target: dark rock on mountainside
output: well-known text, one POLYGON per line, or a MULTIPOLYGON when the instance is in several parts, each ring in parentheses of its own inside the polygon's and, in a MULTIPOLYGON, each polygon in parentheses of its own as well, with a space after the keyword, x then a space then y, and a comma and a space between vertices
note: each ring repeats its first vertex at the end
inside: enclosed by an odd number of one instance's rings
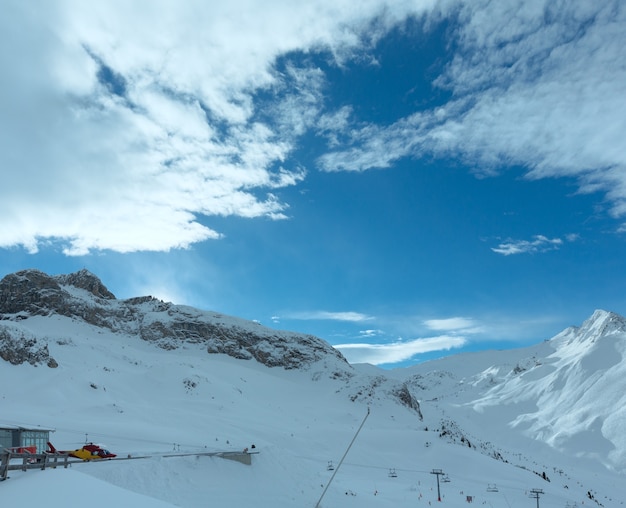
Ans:
POLYGON ((408 408, 416 412, 421 420, 423 420, 423 416, 421 410, 420 405, 418 401, 409 390, 407 383, 404 383, 399 387, 393 390, 392 393, 400 402, 408 408))
MULTIPOLYGON (((242 360, 254 360, 269 367, 289 369, 315 369, 314 377, 325 375, 338 381, 346 382, 356 374, 339 351, 323 340, 311 335, 271 329, 251 321, 165 302, 149 296, 118 300, 96 276, 86 270, 67 275, 51 276, 37 270, 25 270, 5 276, 0 282, 0 358, 13 364, 25 363, 57 367, 57 361, 48 354, 47 337, 36 337, 29 332, 28 319, 37 316, 52 318, 61 316, 92 325, 95 333, 102 333, 104 328, 128 341, 132 336, 166 350, 175 350, 184 346, 198 345, 210 354, 223 354, 242 360)), ((419 403, 405 385, 381 377, 370 381, 350 395, 351 400, 376 397, 380 393, 393 397, 396 401, 421 415, 419 403)))
POLYGON ((71 286, 78 289, 82 289, 99 299, 116 299, 107 289, 97 277, 86 270, 82 270, 69 275, 51 276, 40 271, 31 269, 18 272, 5 276, 0 282, 0 313, 12 314, 23 313, 31 315, 47 315, 52 312, 70 316, 75 312, 69 309, 70 303, 75 303, 75 299, 62 286, 71 286))
POLYGON ((17 334, 13 333, 7 328, 0 325, 0 358, 14 365, 19 365, 24 363, 28 363, 34 366, 44 364, 52 368, 56 368, 58 364, 55 359, 50 356, 47 344, 41 344, 35 337, 28 337, 23 334, 17 334))
POLYGON ((0 320, 22 320, 34 316, 50 316, 55 314, 82 320, 97 327, 109 329, 114 332, 137 336, 167 350, 176 349, 184 344, 204 344, 208 353, 221 353, 241 359, 254 359, 270 367, 282 367, 288 369, 303 367, 318 361, 331 358, 341 366, 348 367, 347 362, 340 353, 323 340, 309 335, 273 330, 252 322, 164 302, 150 296, 119 300, 106 288, 99 278, 86 270, 67 275, 51 276, 37 270, 24 270, 5 276, 0 282, 0 320))
POLYGON ((49 313, 49 309, 57 308, 61 305, 64 298, 58 283, 55 279, 42 272, 35 270, 26 270, 5 276, 0 282, 0 314, 14 314, 23 313, 31 315, 45 315, 49 313))
POLYGON ((7 319, 7 314, 15 314, 18 318, 38 315, 43 316, 57 314, 69 317, 78 317, 90 324, 111 328, 109 324, 113 315, 118 313, 119 309, 107 304, 115 299, 98 278, 85 269, 70 275, 51 276, 40 271, 30 269, 5 276, 0 282, 0 319, 7 319), (67 288, 83 289, 85 293, 83 299, 67 288))
POLYGON ((87 270, 83 269, 78 272, 67 275, 60 275, 55 278, 61 284, 74 287, 85 290, 98 298, 115 300, 115 295, 106 288, 99 278, 87 270))

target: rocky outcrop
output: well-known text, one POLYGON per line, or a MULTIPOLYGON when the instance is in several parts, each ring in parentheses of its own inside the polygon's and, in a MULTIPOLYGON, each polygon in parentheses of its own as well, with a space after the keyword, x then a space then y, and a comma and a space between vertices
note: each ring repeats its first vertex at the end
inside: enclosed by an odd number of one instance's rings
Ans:
POLYGON ((407 383, 403 383, 402 385, 392 391, 392 395, 398 400, 405 406, 410 409, 414 411, 418 414, 420 420, 423 420, 423 416, 421 410, 419 402, 413 395, 410 391, 408 387, 407 383))
POLYGON ((85 290, 99 300, 115 300, 114 294, 110 293, 98 278, 85 269, 70 275, 50 276, 38 270, 23 270, 6 276, 0 281, 0 319, 7 319, 6 314, 16 314, 25 316, 58 314, 68 316, 77 316, 92 324, 103 325, 104 321, 99 314, 97 305, 89 305, 93 302, 85 302, 68 292, 67 286, 85 290))
POLYGON ((349 369, 348 363, 341 354, 324 341, 314 336, 274 330, 249 321, 164 302, 150 296, 119 300, 104 285, 100 279, 86 270, 67 275, 51 276, 37 270, 25 270, 5 276, 0 282, 0 320, 19 320, 38 315, 48 316, 54 314, 80 319, 94 326, 141 338, 167 350, 174 350, 186 344, 204 344, 207 352, 224 354, 240 359, 253 359, 268 366, 289 369, 304 367, 321 360, 330 358, 349 369))
POLYGON ((34 366, 41 365, 46 365, 52 368, 56 368, 58 364, 55 359, 50 356, 47 344, 41 344, 35 337, 28 337, 23 334, 16 334, 6 327, 0 327, 0 358, 14 365, 19 365, 24 363, 28 363, 34 366))
POLYGON ((238 358, 253 358, 261 363, 272 367, 281 366, 287 369, 292 369, 319 361, 330 356, 343 363, 347 366, 347 362, 339 352, 315 337, 308 335, 301 335, 293 336, 277 333, 266 335, 258 335, 234 326, 229 328, 224 328, 218 331, 207 340, 207 352, 212 353, 223 353, 238 358))
POLYGON ((114 300, 116 296, 106 288, 99 278, 84 268, 83 270, 67 275, 60 275, 54 278, 61 284, 75 287, 86 291, 98 298, 114 300))
POLYGON ((65 296, 58 283, 54 278, 37 270, 25 270, 5 276, 0 282, 0 314, 47 315, 55 309, 64 306, 65 296))
POLYGON ((347 362, 338 351, 325 342, 315 336, 273 330, 254 323, 241 320, 228 320, 242 322, 241 327, 234 323, 223 323, 205 313, 190 317, 187 313, 179 311, 176 306, 171 306, 166 313, 167 320, 151 320, 143 319, 139 328, 141 339, 153 342, 165 349, 175 349, 183 344, 205 344, 207 353, 216 354, 225 354, 238 359, 248 360, 252 359, 271 367, 282 367, 286 369, 294 369, 314 363, 330 356, 347 366, 347 362))

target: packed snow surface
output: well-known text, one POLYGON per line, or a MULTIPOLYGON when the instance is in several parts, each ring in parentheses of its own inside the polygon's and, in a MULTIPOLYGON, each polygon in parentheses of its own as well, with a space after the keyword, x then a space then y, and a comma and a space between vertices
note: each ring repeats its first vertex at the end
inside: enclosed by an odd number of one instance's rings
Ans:
POLYGON ((458 355, 388 372, 364 364, 341 369, 335 357, 298 369, 271 368, 252 360, 240 360, 219 354, 209 355, 201 344, 185 344, 170 352, 145 341, 61 315, 37 316, 3 323, 44 340, 59 367, 12 365, 0 359, 0 423, 56 429, 50 438, 58 449, 75 449, 87 440, 100 443, 122 458, 148 456, 141 459, 75 463, 69 469, 11 471, 9 480, 0 483, 1 506, 263 507, 315 507, 334 473, 334 478, 319 506, 327 507, 411 507, 437 504, 437 478, 443 506, 467 506, 468 501, 493 507, 535 507, 532 489, 541 489, 540 508, 584 506, 622 507, 625 499, 626 445, 622 434, 625 426, 626 334, 616 315, 598 310, 582 327, 568 329, 553 339, 527 349, 458 355), (213 456, 194 454, 241 450, 255 451, 251 466, 213 456), (420 412, 405 406, 390 392, 404 383, 420 403, 420 412), (339 469, 338 464, 363 421, 366 421, 339 469))

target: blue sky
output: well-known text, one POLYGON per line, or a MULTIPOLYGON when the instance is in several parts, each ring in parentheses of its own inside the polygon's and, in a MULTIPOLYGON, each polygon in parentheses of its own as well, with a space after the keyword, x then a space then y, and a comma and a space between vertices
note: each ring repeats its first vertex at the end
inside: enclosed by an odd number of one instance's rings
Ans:
POLYGON ((29 267, 56 274, 88 268, 120 298, 149 294, 170 301, 256 320, 271 327, 311 333, 337 345, 349 359, 393 367, 465 350, 513 347, 539 342, 589 317, 597 307, 626 315, 626 100, 626 10, 620 1, 575 2, 521 1, 365 1, 355 10, 351 1, 234 1, 218 6, 210 2, 8 2, 1 20, 0 147, 0 268, 3 275, 29 267))

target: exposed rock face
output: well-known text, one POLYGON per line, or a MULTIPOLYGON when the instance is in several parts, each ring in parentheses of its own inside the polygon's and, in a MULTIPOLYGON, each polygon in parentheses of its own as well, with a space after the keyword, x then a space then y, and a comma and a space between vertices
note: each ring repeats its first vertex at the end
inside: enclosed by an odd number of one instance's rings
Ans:
MULTIPOLYGON (((313 380, 325 375, 345 384, 347 389, 355 375, 354 370, 339 352, 322 339, 309 335, 271 329, 254 322, 165 302, 149 296, 118 300, 95 275, 85 270, 67 275, 51 276, 37 270, 26 270, 5 276, 0 282, 0 358, 13 364, 23 364, 57 366, 57 362, 49 354, 46 337, 36 337, 28 332, 28 319, 37 316, 64 316, 94 326, 94 334, 106 329, 128 339, 135 337, 151 343, 165 350, 175 350, 186 345, 199 344, 210 354, 225 354, 241 360, 254 360, 267 366, 291 369, 314 369, 313 380)), ((350 396, 351 400, 361 399, 374 400, 381 397, 391 397, 422 417, 419 404, 406 385, 387 379, 383 376, 374 376, 363 381, 350 396)))
POLYGON ((302 367, 330 357, 349 369, 348 364, 341 354, 324 341, 313 336, 273 330, 252 322, 164 302, 149 296, 118 301, 97 277, 86 270, 67 275, 51 276, 37 270, 25 270, 5 276, 0 282, 0 320, 15 320, 26 319, 31 316, 46 316, 55 314, 80 319, 92 325, 116 332, 137 336, 167 350, 176 349, 184 344, 205 344, 208 353, 221 353, 241 359, 254 359, 268 366, 289 369, 302 367))
POLYGON ((55 278, 61 284, 71 286, 88 291, 90 293, 98 298, 114 300, 115 296, 106 288, 99 278, 87 270, 83 269, 78 272, 67 275, 60 275, 55 278))
POLYGON ((184 343, 205 344, 208 353, 225 354, 238 359, 254 359, 270 367, 282 367, 286 369, 299 368, 331 356, 347 367, 347 362, 339 352, 319 338, 309 335, 273 330, 254 323, 225 317, 218 314, 196 312, 194 316, 185 308, 152 301, 147 306, 154 308, 168 307, 161 310, 162 315, 140 315, 138 332, 142 339, 153 342, 165 349, 175 349, 184 343))
POLYGON ((402 404, 416 412, 419 416, 420 420, 423 420, 423 416, 421 410, 420 405, 418 401, 411 393, 406 382, 399 387, 395 389, 392 393, 402 404))
POLYGON ((86 270, 82 270, 70 275, 51 276, 37 270, 26 270, 5 276, 0 282, 0 319, 8 319, 7 314, 16 314, 18 318, 39 315, 47 316, 54 313, 69 317, 78 317, 91 324, 111 328, 110 323, 111 317, 120 312, 124 313, 124 309, 114 308, 110 303, 116 300, 97 277, 86 270), (82 289, 94 298, 80 298, 68 291, 68 287, 82 289))
POLYGON ((26 270, 5 276, 0 282, 0 313, 13 314, 23 313, 33 315, 47 315, 51 309, 57 308, 63 304, 64 296, 58 283, 51 277, 44 273, 37 270, 26 270))
POLYGON ((0 358, 14 365, 19 365, 24 363, 28 363, 34 366, 43 364, 55 369, 58 365, 55 359, 50 356, 47 344, 41 344, 35 337, 28 337, 23 334, 16 334, 6 327, 0 325, 0 358))

